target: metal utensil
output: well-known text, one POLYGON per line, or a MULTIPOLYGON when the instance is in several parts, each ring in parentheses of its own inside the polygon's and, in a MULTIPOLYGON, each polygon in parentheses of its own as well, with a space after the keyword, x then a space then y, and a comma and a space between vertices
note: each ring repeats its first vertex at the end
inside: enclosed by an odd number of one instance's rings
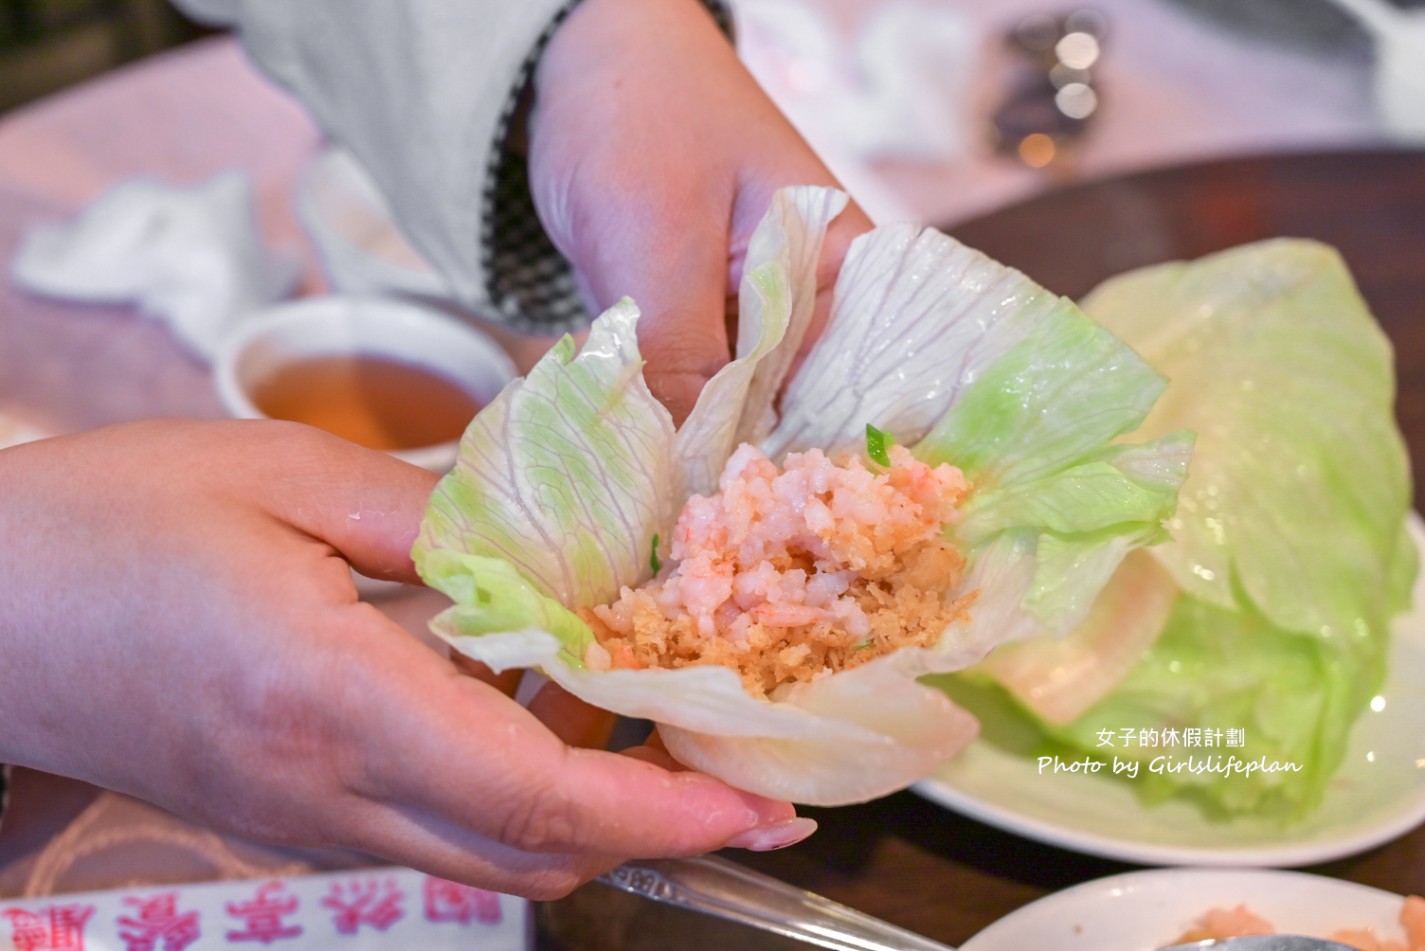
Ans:
POLYGON ((657 902, 685 908, 835 951, 956 951, 944 945, 726 860, 709 857, 637 861, 624 864, 600 877, 599 882, 657 902))
MULTIPOLYGON (((600 883, 658 902, 717 917, 834 951, 956 951, 950 947, 737 864, 711 856, 691 858, 633 861, 617 867, 599 878, 600 883)), ((1354 951, 1351 947, 1319 938, 1291 935, 1259 935, 1202 941, 1163 947, 1157 951, 1354 951)))

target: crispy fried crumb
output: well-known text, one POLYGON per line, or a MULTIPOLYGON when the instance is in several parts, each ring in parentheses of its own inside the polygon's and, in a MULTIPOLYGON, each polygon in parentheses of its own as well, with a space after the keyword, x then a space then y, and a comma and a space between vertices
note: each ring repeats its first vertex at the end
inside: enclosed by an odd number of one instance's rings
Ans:
POLYGON ((949 624, 966 616, 974 593, 953 596, 964 572, 964 558, 941 534, 955 519, 968 487, 961 472, 948 464, 930 468, 901 447, 892 447, 889 469, 869 468, 855 457, 838 466, 818 451, 789 455, 780 469, 753 447, 744 446, 730 459, 715 496, 690 498, 675 530, 669 563, 647 587, 624 590, 616 602, 581 612, 594 629, 600 645, 585 659, 595 668, 675 668, 715 663, 736 670, 749 692, 761 696, 787 685, 848 669, 902 647, 933 645, 949 624))

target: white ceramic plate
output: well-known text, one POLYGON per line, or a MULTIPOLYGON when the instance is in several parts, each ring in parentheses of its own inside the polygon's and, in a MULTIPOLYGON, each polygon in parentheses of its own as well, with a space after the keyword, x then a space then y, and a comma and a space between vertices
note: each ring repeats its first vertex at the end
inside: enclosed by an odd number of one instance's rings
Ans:
MULTIPOLYGON (((1284 866, 1312 864, 1359 852, 1399 836, 1425 820, 1425 689, 1425 574, 1414 590, 1414 608, 1395 623, 1386 681, 1378 697, 1354 728, 1345 761, 1331 783, 1321 806, 1307 818, 1283 827, 1278 821, 1252 817, 1212 821, 1191 803, 1176 800, 1145 808, 1126 783, 1107 775, 1039 774, 1036 760, 981 739, 912 790, 960 814, 1023 836, 1089 854, 1153 865, 1284 866)), ((1010 716, 996 723, 994 704, 976 710, 989 736, 1010 728, 1010 716)), ((1425 548, 1425 525, 1414 515, 1409 526, 1418 548, 1425 548)))
POLYGON ((1217 869, 1165 869, 1135 872, 1092 881, 1051 895, 1016 911, 982 931, 962 947, 962 951, 1022 951, 1035 948, 1063 951, 1142 951, 1171 943, 1212 907, 1232 908, 1242 904, 1269 921, 1281 932, 1326 936, 1340 928, 1372 927, 1380 938, 1402 938, 1398 917, 1404 900, 1398 895, 1357 884, 1304 873, 1267 870, 1217 869))

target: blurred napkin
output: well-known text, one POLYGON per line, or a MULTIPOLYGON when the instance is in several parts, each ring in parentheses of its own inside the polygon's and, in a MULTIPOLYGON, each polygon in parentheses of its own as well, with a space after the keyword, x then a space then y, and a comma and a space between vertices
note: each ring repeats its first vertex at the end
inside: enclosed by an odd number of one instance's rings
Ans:
POLYGON ((232 169, 190 188, 146 180, 130 180, 114 186, 69 223, 38 226, 27 235, 10 267, 15 285, 38 294, 79 301, 135 304, 141 313, 165 321, 182 344, 203 358, 211 358, 224 332, 242 315, 289 295, 296 285, 300 265, 296 255, 270 251, 264 246, 257 224, 252 182, 245 173, 232 169))

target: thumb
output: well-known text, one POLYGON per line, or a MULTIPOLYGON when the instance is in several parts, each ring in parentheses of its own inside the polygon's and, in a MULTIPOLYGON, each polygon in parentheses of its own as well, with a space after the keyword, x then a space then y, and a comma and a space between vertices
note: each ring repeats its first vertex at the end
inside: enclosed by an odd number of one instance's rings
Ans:
POLYGON ((727 317, 728 232, 717 215, 701 215, 699 202, 681 202, 677 208, 665 206, 615 225, 611 235, 587 245, 592 249, 574 262, 586 291, 601 310, 624 296, 632 298, 642 312, 638 326, 639 348, 645 359, 644 376, 654 396, 667 407, 679 426, 692 410, 704 384, 729 360, 727 317))

